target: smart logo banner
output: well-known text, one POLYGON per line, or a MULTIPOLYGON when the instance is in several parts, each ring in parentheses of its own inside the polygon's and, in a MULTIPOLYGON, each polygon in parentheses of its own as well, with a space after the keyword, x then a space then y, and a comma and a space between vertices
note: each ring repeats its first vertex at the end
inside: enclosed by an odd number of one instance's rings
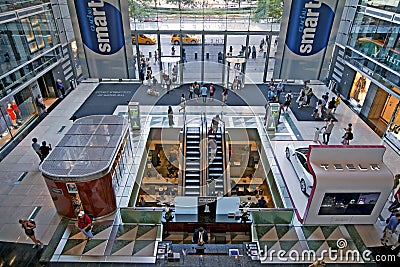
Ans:
POLYGON ((74 0, 82 40, 85 46, 94 52, 101 55, 111 55, 117 53, 124 45, 124 36, 121 12, 116 7, 109 3, 102 0, 74 0))
POLYGON ((310 56, 315 54, 327 47, 335 14, 333 10, 326 4, 320 1, 296 0, 292 2, 286 38, 286 45, 294 54, 301 56, 310 56))

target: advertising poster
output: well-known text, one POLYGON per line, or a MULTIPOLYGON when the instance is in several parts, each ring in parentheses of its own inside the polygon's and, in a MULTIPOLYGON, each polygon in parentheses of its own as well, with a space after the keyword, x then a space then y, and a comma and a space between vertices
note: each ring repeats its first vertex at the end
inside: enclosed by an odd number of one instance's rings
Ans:
POLYGON ((128 55, 133 55, 130 43, 130 30, 128 9, 123 6, 127 4, 123 1, 117 0, 76 0, 69 1, 72 21, 78 45, 79 55, 83 57, 86 63, 85 69, 89 78, 131 78, 128 66, 128 55), (128 40, 125 36, 129 36, 128 40))
POLYGON ((277 58, 274 70, 274 77, 278 77, 284 79, 321 80, 326 77, 327 71, 333 48, 345 1, 333 0, 318 1, 302 0, 285 1, 283 19, 281 25, 281 33, 279 37, 280 42, 278 46, 277 58))

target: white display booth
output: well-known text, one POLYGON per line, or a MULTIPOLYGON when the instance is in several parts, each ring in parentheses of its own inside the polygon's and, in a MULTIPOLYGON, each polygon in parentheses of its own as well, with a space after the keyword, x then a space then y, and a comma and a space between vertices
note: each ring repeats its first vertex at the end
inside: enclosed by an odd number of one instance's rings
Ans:
POLYGON ((376 222, 383 208, 392 189, 393 183, 393 174, 383 162, 383 158, 386 148, 383 146, 374 146, 310 145, 308 152, 308 165, 310 170, 314 177, 314 183, 308 201, 303 218, 303 224, 372 224, 376 222))

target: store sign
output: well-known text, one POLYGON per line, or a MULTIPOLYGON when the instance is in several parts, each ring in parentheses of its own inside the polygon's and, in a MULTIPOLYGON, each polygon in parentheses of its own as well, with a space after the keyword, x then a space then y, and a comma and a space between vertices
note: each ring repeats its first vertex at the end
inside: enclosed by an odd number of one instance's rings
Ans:
POLYGON ((325 48, 327 46, 334 18, 334 11, 327 5, 319 1, 300 0, 292 2, 291 10, 286 39, 286 45, 294 54, 301 56, 308 56, 313 55, 325 48))
POLYGON ((87 47, 94 52, 103 55, 109 55, 114 54, 120 50, 124 45, 124 38, 121 13, 116 7, 109 3, 103 1, 85 0, 75 0, 76 9, 82 40, 87 47))

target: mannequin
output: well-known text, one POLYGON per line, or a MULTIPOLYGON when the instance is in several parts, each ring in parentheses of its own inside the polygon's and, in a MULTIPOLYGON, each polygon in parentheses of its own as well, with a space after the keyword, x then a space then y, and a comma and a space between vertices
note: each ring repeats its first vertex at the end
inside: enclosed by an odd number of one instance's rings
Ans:
POLYGON ((11 104, 9 102, 6 110, 12 122, 12 126, 15 128, 17 128, 16 121, 17 118, 15 113, 14 112, 14 111, 11 104))
POLYGON ((354 99, 358 102, 360 101, 359 96, 360 93, 364 93, 365 89, 366 82, 366 78, 363 76, 361 76, 356 83, 356 89, 354 93, 354 99))
POLYGON ((15 114, 17 119, 17 123, 20 124, 22 119, 21 112, 18 106, 15 101, 16 100, 12 100, 11 106, 15 114))

